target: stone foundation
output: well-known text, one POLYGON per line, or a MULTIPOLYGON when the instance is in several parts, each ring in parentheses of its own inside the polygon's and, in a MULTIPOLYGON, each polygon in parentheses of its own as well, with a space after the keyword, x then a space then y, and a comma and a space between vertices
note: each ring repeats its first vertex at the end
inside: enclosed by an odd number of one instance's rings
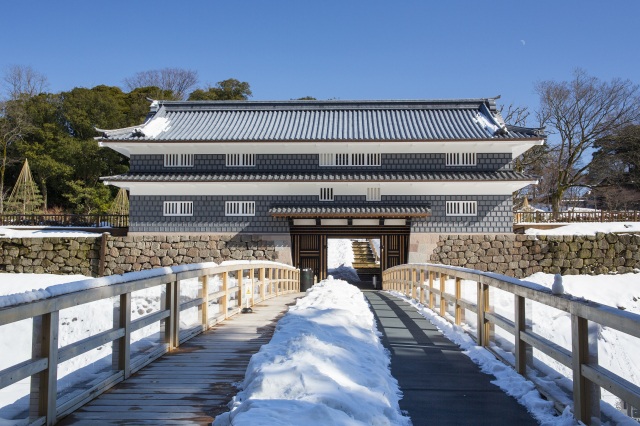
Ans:
POLYGON ((520 278, 539 272, 567 275, 581 274, 586 275, 635 272, 640 266, 640 253, 638 249, 640 242, 640 235, 598 233, 594 236, 579 236, 569 235, 565 236, 529 235, 451 235, 441 236, 431 257, 431 262, 492 272, 520 278))
POLYGON ((210 262, 220 263, 227 260, 267 260, 291 264, 290 235, 219 234, 203 235, 133 235, 121 237, 104 234, 104 236, 75 238, 42 238, 0 239, 0 272, 30 273, 79 274, 91 276, 110 275, 159 267, 193 263, 210 262))

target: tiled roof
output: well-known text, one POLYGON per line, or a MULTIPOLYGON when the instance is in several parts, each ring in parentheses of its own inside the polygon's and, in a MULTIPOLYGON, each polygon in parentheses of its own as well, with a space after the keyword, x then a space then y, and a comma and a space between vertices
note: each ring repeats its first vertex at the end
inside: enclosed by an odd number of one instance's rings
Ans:
POLYGON ((416 182, 445 181, 530 181, 535 179, 527 175, 515 171, 482 172, 370 172, 361 172, 294 173, 140 173, 131 173, 106 177, 101 177, 103 181, 138 182, 342 182, 374 182, 411 181, 416 182))
POLYGON ((337 205, 323 204, 325 205, 301 206, 275 206, 270 208, 269 213, 275 217, 346 217, 427 217, 431 212, 430 208, 426 206, 378 205, 337 205))
POLYGON ((411 101, 275 101, 271 102, 237 101, 160 101, 152 105, 156 110, 147 122, 139 126, 122 129, 102 130, 101 141, 201 141, 224 142, 243 141, 252 142, 285 141, 409 141, 542 139, 544 135, 537 129, 507 126, 496 111, 495 99, 473 99, 467 100, 411 101))

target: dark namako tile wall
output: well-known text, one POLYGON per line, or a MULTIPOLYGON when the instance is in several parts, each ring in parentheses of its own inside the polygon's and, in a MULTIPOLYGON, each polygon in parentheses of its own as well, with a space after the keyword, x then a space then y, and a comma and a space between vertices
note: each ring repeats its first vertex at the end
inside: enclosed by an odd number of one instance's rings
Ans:
MULTIPOLYGON (((130 232, 230 232, 263 233, 289 233, 288 219, 283 218, 274 218, 268 212, 271 205, 306 205, 319 203, 317 196, 180 196, 133 196, 130 200, 130 232), (256 216, 229 217, 225 216, 225 201, 256 201, 256 216), (163 216, 163 201, 193 201, 193 216, 163 216)), ((431 206, 431 216, 424 219, 413 219, 411 232, 432 233, 468 232, 475 233, 512 233, 512 203, 510 195, 456 196, 383 196, 380 203, 418 204, 431 206), (445 209, 446 201, 467 201, 478 201, 478 215, 469 217, 465 216, 446 216, 445 209)), ((327 205, 344 203, 355 204, 373 204, 377 202, 367 202, 364 196, 336 196, 334 202, 326 202, 327 205)))
POLYGON ((254 171, 267 172, 320 172, 330 170, 349 171, 353 170, 388 171, 486 171, 512 170, 511 153, 499 153, 491 154, 481 153, 477 154, 477 166, 445 166, 445 153, 409 153, 399 154, 383 153, 381 157, 381 166, 351 166, 347 167, 325 166, 318 166, 318 154, 256 154, 256 167, 225 167, 225 154, 194 154, 194 167, 163 167, 163 155, 159 154, 137 155, 132 155, 130 159, 130 171, 137 173, 197 172, 250 172, 254 171))

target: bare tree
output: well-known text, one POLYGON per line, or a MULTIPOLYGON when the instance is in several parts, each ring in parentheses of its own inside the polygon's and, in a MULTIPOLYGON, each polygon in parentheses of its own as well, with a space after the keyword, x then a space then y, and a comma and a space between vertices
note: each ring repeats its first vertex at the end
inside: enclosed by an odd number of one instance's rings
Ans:
POLYGON ((563 195, 570 187, 586 185, 585 176, 590 164, 589 157, 595 141, 637 121, 640 117, 640 88, 628 80, 614 79, 609 82, 604 82, 594 77, 587 75, 585 71, 579 69, 574 72, 573 80, 566 82, 544 81, 537 84, 535 88, 540 97, 540 109, 538 113, 539 122, 548 129, 549 133, 555 134, 556 138, 550 140, 550 148, 556 155, 550 157, 549 167, 554 168, 558 177, 550 191, 552 209, 557 215, 563 195))
POLYGON ((164 91, 171 91, 176 100, 184 99, 188 91, 198 83, 198 75, 197 71, 189 70, 178 68, 164 68, 159 70, 151 70, 137 73, 133 76, 124 80, 125 87, 130 91, 137 88, 154 86, 164 91))
POLYGON ((501 105, 500 108, 500 113, 502 116, 505 123, 510 125, 519 126, 526 126, 528 117, 530 116, 530 112, 526 106, 516 106, 512 104, 507 105, 509 106, 501 105))
POLYGON ((48 82, 47 77, 35 70, 30 66, 18 65, 13 65, 8 67, 3 76, 2 80, 2 84, 9 100, 16 100, 22 96, 31 97, 39 94, 45 91, 48 87, 48 82))

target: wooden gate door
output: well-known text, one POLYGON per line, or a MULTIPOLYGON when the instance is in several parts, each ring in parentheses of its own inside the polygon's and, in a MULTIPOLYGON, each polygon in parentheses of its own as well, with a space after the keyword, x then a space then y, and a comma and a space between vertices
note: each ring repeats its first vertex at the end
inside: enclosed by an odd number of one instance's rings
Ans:
POLYGON ((406 263, 407 259, 407 253, 409 236, 404 234, 387 234, 381 236, 381 265, 383 271, 389 268, 406 263))
POLYGON ((323 265, 326 265, 326 252, 327 240, 326 235, 318 234, 294 234, 292 239, 293 251, 293 262, 295 266, 301 269, 309 268, 313 270, 319 281, 325 278, 324 276, 323 265))

